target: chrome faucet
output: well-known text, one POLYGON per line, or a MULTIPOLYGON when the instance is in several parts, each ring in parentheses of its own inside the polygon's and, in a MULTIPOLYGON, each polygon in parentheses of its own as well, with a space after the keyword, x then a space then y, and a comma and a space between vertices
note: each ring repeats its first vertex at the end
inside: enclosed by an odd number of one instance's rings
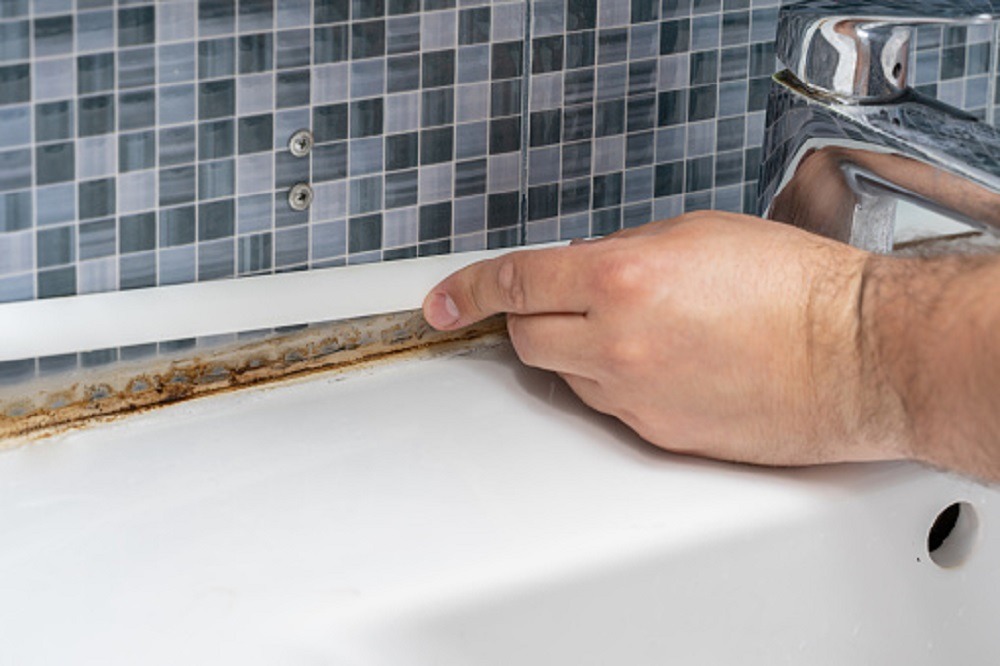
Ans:
POLYGON ((883 254, 892 251, 896 202, 903 199, 963 222, 979 230, 1000 233, 1000 131, 962 111, 915 92, 909 85, 910 54, 917 26, 928 24, 988 24, 1000 17, 1000 0, 995 5, 989 0, 872 0, 806 0, 783 6, 779 19, 776 52, 786 69, 775 76, 768 107, 758 206, 763 215, 883 254))

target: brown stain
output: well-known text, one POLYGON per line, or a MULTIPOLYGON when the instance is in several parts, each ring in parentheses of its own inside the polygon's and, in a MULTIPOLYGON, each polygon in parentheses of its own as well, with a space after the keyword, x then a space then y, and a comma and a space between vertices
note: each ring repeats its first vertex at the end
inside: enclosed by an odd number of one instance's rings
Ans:
POLYGON ((75 374, 69 384, 34 388, 34 393, 0 401, 0 450, 12 448, 50 436, 188 400, 330 372, 338 373, 423 354, 451 351, 505 330, 504 317, 495 317, 458 332, 441 332, 430 329, 419 312, 406 312, 324 324, 269 339, 239 343, 191 357, 167 360, 153 359, 140 366, 90 371, 82 379, 75 374))

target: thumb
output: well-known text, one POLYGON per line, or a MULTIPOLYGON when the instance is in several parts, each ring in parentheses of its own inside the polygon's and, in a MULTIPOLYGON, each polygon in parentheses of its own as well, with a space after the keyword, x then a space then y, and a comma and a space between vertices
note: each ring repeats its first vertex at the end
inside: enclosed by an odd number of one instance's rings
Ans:
POLYGON ((498 258, 475 263, 451 275, 433 289, 425 298, 423 309, 425 318, 430 325, 440 330, 454 330, 474 323, 498 313, 532 314, 555 313, 583 313, 587 311, 587 290, 580 284, 587 277, 580 264, 582 247, 572 248, 566 247, 513 252, 498 258))

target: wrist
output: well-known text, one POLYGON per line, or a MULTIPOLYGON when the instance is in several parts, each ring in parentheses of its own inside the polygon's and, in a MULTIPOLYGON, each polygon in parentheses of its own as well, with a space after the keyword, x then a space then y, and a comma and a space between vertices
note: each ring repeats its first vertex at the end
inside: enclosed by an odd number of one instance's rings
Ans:
POLYGON ((887 349, 881 342, 892 337, 883 333, 882 305, 874 305, 884 294, 881 285, 885 273, 896 270, 892 264, 884 265, 885 257, 867 254, 852 248, 828 256, 836 258, 821 269, 822 279, 814 281, 810 291, 807 319, 809 323, 809 364, 814 407, 811 414, 817 430, 813 435, 825 448, 824 458, 831 461, 870 461, 912 458, 912 451, 904 404, 883 359, 887 349))
POLYGON ((991 430, 995 430, 996 414, 986 403, 996 390, 988 369, 997 367, 996 349, 988 341, 993 339, 997 310, 991 299, 983 299, 982 287, 996 283, 998 264, 993 256, 946 255, 930 258, 869 257, 860 304, 862 365, 877 406, 883 411, 878 420, 888 446, 894 446, 899 456, 950 469, 980 474, 988 468, 991 430))
POLYGON ((858 328, 856 344, 861 382, 860 428, 863 438, 873 450, 881 452, 886 459, 920 459, 918 439, 911 409, 913 401, 913 375, 919 367, 912 309, 906 294, 907 280, 917 278, 918 271, 905 260, 871 253, 865 260, 859 284, 857 310, 858 328))

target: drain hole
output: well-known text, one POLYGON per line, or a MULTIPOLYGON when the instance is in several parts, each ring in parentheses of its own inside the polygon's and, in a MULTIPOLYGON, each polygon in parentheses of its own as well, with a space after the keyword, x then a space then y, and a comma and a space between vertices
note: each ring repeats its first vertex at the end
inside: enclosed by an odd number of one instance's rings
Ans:
POLYGON ((893 78, 898 80, 902 72, 903 67, 902 63, 897 62, 893 67, 892 74, 893 78))
POLYGON ((938 565, 945 568, 956 567, 963 563, 971 553, 978 531, 978 518, 972 506, 965 502, 957 502, 941 511, 931 526, 927 539, 927 546, 930 557, 938 565))

